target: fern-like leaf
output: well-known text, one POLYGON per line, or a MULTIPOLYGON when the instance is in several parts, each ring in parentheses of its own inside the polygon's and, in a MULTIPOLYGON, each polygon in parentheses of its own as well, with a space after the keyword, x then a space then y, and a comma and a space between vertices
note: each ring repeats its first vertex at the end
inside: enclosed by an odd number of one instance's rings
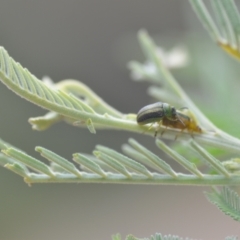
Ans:
MULTIPOLYGON (((63 81, 57 84, 47 84, 39 80, 26 69, 12 59, 3 47, 0 47, 0 80, 16 93, 22 97, 50 111, 45 117, 33 118, 29 120, 33 125, 34 129, 42 130, 47 128, 54 123, 63 120, 74 125, 87 126, 91 133, 95 133, 97 129, 118 129, 148 134, 154 136, 155 128, 149 129, 149 125, 143 126, 138 125, 136 121, 136 114, 122 114, 107 104, 88 88, 83 84, 73 80, 69 80, 63 81)), ((173 92, 185 102, 187 101, 189 106, 206 125, 216 130, 218 134, 213 134, 213 132, 204 131, 200 134, 195 132, 195 141, 219 147, 224 147, 232 150, 239 151, 240 140, 226 134, 214 127, 191 101, 177 83, 174 78, 158 57, 157 52, 157 47, 153 41, 146 32, 142 31, 139 34, 139 40, 146 55, 153 63, 157 69, 156 78, 164 77, 168 87, 173 92)), ((175 139, 178 134, 178 140, 187 140, 192 138, 192 133, 185 131, 179 134, 179 129, 169 128, 163 135, 164 138, 175 139)), ((160 124, 159 128, 167 129, 160 124)))
MULTIPOLYGON (((98 98, 99 102, 95 105, 101 104, 102 108, 101 109, 97 108, 98 112, 107 111, 103 113, 98 113, 88 104, 81 99, 72 94, 72 93, 68 88, 68 84, 59 84, 55 86, 50 86, 39 80, 26 69, 12 59, 4 48, 0 46, 0 80, 9 88, 17 94, 29 101, 35 104, 58 114, 72 120, 72 122, 79 121, 87 126, 91 132, 95 133, 95 128, 99 126, 106 128, 124 129, 134 131, 141 131, 141 129, 136 122, 136 116, 128 118, 105 104, 98 98)), ((45 129, 60 118, 55 114, 54 116, 50 115, 50 122, 46 121, 42 121, 38 119, 38 123, 42 124, 40 127, 36 126, 35 129, 45 129)), ((86 88, 85 87, 85 92, 88 90, 88 94, 92 94, 92 98, 96 100, 96 96, 86 88)), ((77 84, 78 88, 82 88, 82 84, 77 84)), ((70 85, 77 85, 72 81, 70 85)))
MULTIPOLYGON (((133 156, 133 159, 104 146, 97 146, 93 153, 96 156, 79 153, 73 154, 73 159, 76 164, 71 163, 66 159, 49 150, 42 147, 36 147, 36 151, 43 157, 50 161, 49 165, 17 149, 12 146, 8 146, 1 140, 2 151, 6 156, 0 154, 0 165, 5 167, 23 177, 26 183, 69 182, 85 183, 87 182, 106 183, 145 184, 202 185, 228 185, 226 184, 237 185, 240 183, 240 174, 235 172, 231 173, 223 167, 223 169, 220 168, 221 162, 215 158, 215 165, 210 166, 219 174, 208 174, 204 173, 194 164, 190 162, 181 155, 158 140, 156 141, 157 145, 184 168, 187 173, 177 172, 164 160, 160 158, 135 140, 129 139, 129 147, 124 146, 124 153, 127 148, 126 152, 133 156), (137 161, 141 159, 141 164, 137 161)), ((205 160, 211 162, 211 157, 205 160)), ((195 143, 196 146, 200 147, 195 143)))
POLYGON ((217 25, 213 20, 206 7, 202 0, 189 0, 193 8, 198 16, 200 20, 207 30, 214 41, 216 41, 221 48, 229 54, 239 60, 240 60, 240 42, 239 38, 240 32, 240 15, 238 10, 233 0, 215 0, 211 1, 214 12, 217 20, 217 25))
POLYGON ((224 239, 226 240, 238 240, 238 237, 236 236, 229 236, 224 239))
POLYGON ((208 200, 218 207, 223 213, 233 218, 234 220, 239 221, 240 221, 240 198, 238 194, 234 191, 228 187, 224 187, 221 192, 218 192, 216 189, 215 191, 206 193, 208 200))
POLYGON ((184 238, 174 235, 163 235, 160 233, 155 233, 157 234, 153 235, 149 238, 139 238, 135 237, 132 235, 128 235, 126 238, 126 240, 192 240, 189 238, 184 238))
MULTIPOLYGON (((126 240, 192 240, 189 238, 184 238, 174 235, 163 235, 160 233, 155 233, 157 234, 153 235, 149 238, 139 238, 132 235, 131 234, 126 237, 126 240)), ((112 236, 112 240, 120 240, 122 239, 120 234, 117 234, 112 236)), ((226 240, 236 240, 239 238, 235 236, 229 236, 224 239, 226 240)))
POLYGON ((75 113, 79 111, 84 111, 89 114, 94 112, 93 110, 82 101, 81 101, 72 95, 66 94, 66 93, 53 88, 51 88, 39 80, 26 69, 21 66, 20 64, 15 62, 8 54, 6 50, 2 47, 0 47, 0 77, 3 83, 12 90, 19 95, 32 102, 42 107, 56 111, 65 115, 69 115, 68 111, 69 112, 75 113))

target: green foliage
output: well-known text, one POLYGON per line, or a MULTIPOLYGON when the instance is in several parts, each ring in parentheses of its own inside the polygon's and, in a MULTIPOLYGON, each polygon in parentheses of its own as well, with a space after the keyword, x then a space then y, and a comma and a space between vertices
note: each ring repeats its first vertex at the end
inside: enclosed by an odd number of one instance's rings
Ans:
MULTIPOLYGON (((128 144, 123 145, 123 154, 104 146, 97 145, 92 155, 74 153, 72 157, 74 163, 43 147, 36 147, 36 151, 40 153, 42 157, 49 160, 50 164, 46 164, 9 144, 0 139, 0 164, 23 178, 26 183, 74 182, 85 183, 89 182, 104 183, 147 184, 162 184, 208 186, 227 186, 232 185, 238 186, 240 182, 239 160, 240 148, 240 140, 232 136, 215 126, 196 105, 180 86, 169 70, 171 65, 167 59, 167 54, 160 54, 159 48, 145 30, 140 30, 138 36, 139 42, 147 62, 141 63, 132 60, 128 65, 134 80, 145 80, 152 84, 148 91, 149 95, 159 101, 166 102, 177 107, 185 106, 190 109, 186 119, 189 119, 188 126, 184 124, 180 127, 174 122, 168 126, 164 125, 162 121, 141 126, 136 123, 136 114, 123 114, 108 104, 84 84, 78 81, 70 79, 62 81, 56 84, 39 80, 32 74, 9 56, 4 48, 0 46, 0 80, 10 89, 23 98, 49 111, 46 115, 28 119, 34 129, 41 131, 47 129, 56 122, 63 121, 74 126, 88 128, 90 132, 95 134, 98 129, 124 130, 133 132, 142 133, 153 136, 157 131, 156 146, 178 164, 182 170, 177 170, 163 159, 133 139, 129 139, 128 144), (160 136, 165 139, 176 140, 179 145, 175 143, 175 147, 169 147, 163 141, 159 140, 160 136), (225 161, 221 163, 223 156, 225 161), (201 131, 194 131, 201 128, 201 131)), ((240 16, 233 0, 213 0, 212 5, 217 21, 216 25, 202 0, 190 0, 194 10, 211 36, 223 50, 240 60, 240 16)), ((216 190, 210 193, 206 193, 207 198, 226 214, 238 221, 240 220, 240 209, 239 196, 231 189, 224 187, 220 193, 216 190)), ((168 235, 157 234, 145 239, 158 240, 179 240, 184 238, 168 235)), ((121 235, 114 235, 113 240, 121 240, 121 235)), ((126 239, 136 240, 140 239, 130 235, 126 239)), ((228 124, 229 117, 221 119, 228 124)), ((226 239, 236 239, 236 237, 227 237, 226 239)))
POLYGON ((224 50, 229 54, 239 60, 240 58, 239 34, 240 32, 240 16, 237 8, 233 0, 220 0, 222 1, 214 0, 211 1, 214 12, 217 20, 217 24, 215 24, 213 20, 205 6, 202 0, 190 0, 190 4, 191 3, 194 10, 214 41, 216 41, 219 45, 224 50))
POLYGON ((11 146, 7 147, 1 139, 2 147, 2 151, 5 155, 0 156, 0 164, 12 171, 23 177, 25 182, 29 184, 35 183, 60 182, 96 182, 101 183, 150 184, 200 185, 239 185, 240 179, 239 171, 235 171, 229 169, 229 165, 223 164, 207 152, 195 142, 191 140, 190 145, 205 159, 205 172, 211 172, 207 169, 214 169, 215 173, 209 174, 205 173, 194 164, 190 162, 180 154, 169 147, 163 142, 158 139, 156 141, 156 145, 180 165, 188 173, 177 172, 166 162, 139 143, 136 140, 130 139, 129 144, 124 146, 123 150, 133 158, 131 158, 112 149, 102 146, 96 146, 96 150, 93 151, 94 156, 78 153, 73 153, 73 159, 80 168, 62 157, 51 151, 42 147, 36 147, 36 151, 43 157, 50 161, 50 166, 11 146))
POLYGON ((226 237, 225 240, 238 240, 238 237, 236 236, 228 236, 230 237, 226 237))
POLYGON ((240 221, 240 198, 236 192, 232 190, 228 187, 223 187, 223 188, 220 193, 216 190, 212 191, 214 192, 205 193, 209 201, 211 202, 219 208, 222 212, 231 217, 235 220, 238 221, 240 221))
POLYGON ((157 234, 153 235, 149 238, 139 238, 135 237, 132 235, 128 235, 126 239, 127 240, 192 240, 189 238, 183 238, 178 236, 172 235, 163 235, 159 233, 155 233, 157 234))

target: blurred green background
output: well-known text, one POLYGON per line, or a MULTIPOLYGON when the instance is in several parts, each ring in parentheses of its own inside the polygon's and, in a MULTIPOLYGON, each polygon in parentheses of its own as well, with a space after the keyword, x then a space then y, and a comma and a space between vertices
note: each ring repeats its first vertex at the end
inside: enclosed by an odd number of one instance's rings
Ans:
MULTIPOLYGON (((187 1, 168 0, 128 1, 95 0, 63 1, 50 0, 34 1, 19 1, 15 0, 0 2, 0 45, 4 46, 11 56, 39 78, 48 75, 56 82, 68 78, 78 79, 86 84, 105 100, 124 113, 135 112, 152 100, 146 95, 147 83, 138 83, 131 81, 126 65, 129 60, 144 60, 136 38, 138 29, 145 28, 160 45, 169 49, 179 44, 184 44, 188 49, 191 60, 188 67, 173 72, 179 82, 202 110, 219 126, 235 136, 240 136, 238 125, 240 119, 239 96, 239 64, 220 50, 211 40, 196 17, 187 1)), ((140 237, 146 237, 157 232, 172 234, 199 239, 222 239, 226 236, 235 234, 240 236, 239 224, 221 213, 204 198, 203 191, 208 188, 196 187, 152 186, 85 184, 38 184, 28 187, 21 178, 0 167, 0 239, 7 240, 53 239, 59 240, 72 239, 110 239, 111 235, 119 232, 124 236, 131 233, 140 237)), ((133 137, 160 155, 162 154, 154 147, 154 138, 120 131, 98 131, 96 135, 90 134, 88 130, 75 128, 63 123, 57 124, 45 132, 35 132, 27 122, 28 118, 44 114, 46 111, 20 98, 0 83, 0 137, 33 156, 40 158, 34 151, 34 146, 43 146, 69 159, 72 153, 79 152, 91 153, 97 143, 119 150, 129 137, 133 137)))

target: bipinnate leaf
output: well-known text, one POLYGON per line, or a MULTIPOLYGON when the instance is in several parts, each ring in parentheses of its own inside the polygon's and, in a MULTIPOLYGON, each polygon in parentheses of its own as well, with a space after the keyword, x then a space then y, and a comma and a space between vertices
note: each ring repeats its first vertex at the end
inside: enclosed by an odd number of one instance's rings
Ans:
POLYGON ((237 221, 240 221, 240 198, 238 194, 234 191, 228 187, 223 187, 221 191, 219 192, 216 190, 215 190, 211 192, 207 192, 205 193, 209 201, 213 203, 215 205, 225 214, 237 221))

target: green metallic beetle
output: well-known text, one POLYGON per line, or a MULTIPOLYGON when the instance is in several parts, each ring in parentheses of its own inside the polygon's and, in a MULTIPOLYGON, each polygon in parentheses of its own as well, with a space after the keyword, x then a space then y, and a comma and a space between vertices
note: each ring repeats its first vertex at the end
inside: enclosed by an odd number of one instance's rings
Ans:
MULTIPOLYGON (((144 125, 150 123, 154 124, 153 123, 157 122, 163 124, 164 122, 165 127, 168 127, 168 125, 173 126, 177 125, 177 127, 181 126, 181 130, 182 129, 186 128, 184 123, 180 117, 180 115, 174 107, 166 103, 158 102, 157 103, 151 104, 146 106, 139 110, 138 114, 137 115, 137 121, 139 125, 144 125)), ((154 137, 156 137, 158 132, 158 128, 155 131, 154 137)), ((164 130, 162 133, 163 134, 164 130)))
POLYGON ((137 115, 137 121, 139 125, 144 125, 150 123, 159 122, 166 118, 172 121, 176 121, 180 119, 179 118, 176 110, 175 107, 168 105, 170 104, 159 102, 158 102, 146 106, 140 109, 137 115))

